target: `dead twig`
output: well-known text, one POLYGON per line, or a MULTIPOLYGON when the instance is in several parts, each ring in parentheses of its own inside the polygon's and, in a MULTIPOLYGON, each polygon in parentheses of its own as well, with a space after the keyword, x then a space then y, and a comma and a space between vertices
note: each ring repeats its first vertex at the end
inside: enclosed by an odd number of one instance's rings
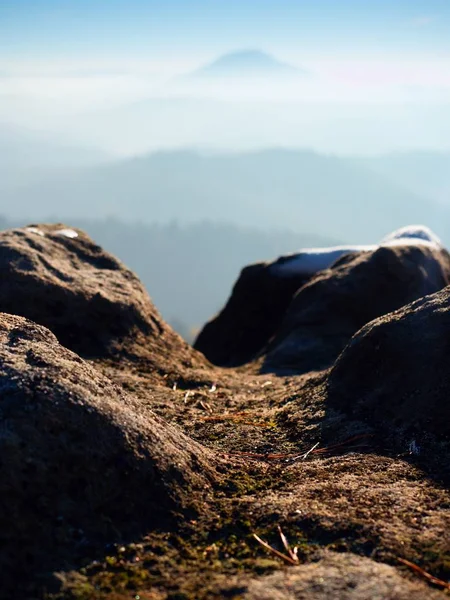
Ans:
POLYGON ((291 548, 288 541, 282 530, 278 524, 278 529, 280 537, 287 554, 282 553, 263 540, 257 535, 254 533, 252 534, 255 539, 265 548, 270 552, 279 558, 292 565, 298 565, 300 561, 297 554, 298 552, 298 547, 291 548))
POLYGON ((204 410, 210 413, 212 413, 212 409, 210 405, 205 401, 201 400, 199 400, 198 403, 204 410))
MULTIPOLYGON (((312 448, 305 453, 300 454, 284 453, 264 453, 242 452, 237 451, 224 453, 225 455, 232 456, 238 456, 254 460, 274 461, 281 460, 288 462, 295 461, 301 459, 305 460, 310 455, 328 456, 338 454, 340 451, 348 449, 348 446, 365 438, 373 437, 373 434, 360 434, 338 443, 326 447, 320 448, 317 447, 319 442, 315 444, 312 448)), ((202 420, 220 420, 220 417, 206 417, 202 420)), ((368 446, 359 445, 353 449, 355 450, 359 450, 368 446)), ((239 415, 243 413, 233 413, 239 415)), ((255 423, 251 423, 250 424, 255 425, 255 423)))
POLYGON ((267 387, 268 386, 272 385, 272 381, 268 381, 264 382, 261 386, 263 388, 267 387))
POLYGON ((295 456, 287 460, 294 461, 300 459, 304 460, 311 454, 311 452, 312 454, 319 444, 319 442, 317 442, 311 449, 306 452, 306 453, 295 456))
POLYGON ((347 447, 347 446, 352 444, 357 441, 368 438, 374 436, 371 434, 359 434, 341 442, 334 444, 321 448, 314 450, 314 454, 324 454, 333 453, 347 447))
POLYGON ((424 578, 431 583, 437 586, 442 587, 445 589, 450 590, 450 583, 442 580, 432 575, 417 565, 407 560, 402 558, 398 558, 398 561, 405 565, 424 578))
POLYGON ((277 526, 279 533, 280 537, 285 548, 285 549, 292 560, 297 563, 299 562, 298 555, 298 547, 296 546, 292 549, 287 539, 282 530, 280 525, 277 526))
POLYGON ((237 451, 233 452, 229 452, 223 453, 227 456, 237 456, 245 458, 248 458, 256 460, 278 460, 287 458, 293 455, 286 453, 262 453, 242 452, 237 451))

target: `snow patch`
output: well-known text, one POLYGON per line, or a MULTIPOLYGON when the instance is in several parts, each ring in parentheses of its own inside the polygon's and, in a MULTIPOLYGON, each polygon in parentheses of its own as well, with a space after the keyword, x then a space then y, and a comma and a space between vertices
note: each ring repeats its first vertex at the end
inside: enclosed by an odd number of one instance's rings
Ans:
POLYGON ((75 230, 71 229, 62 229, 54 232, 55 235, 58 235, 65 236, 65 237, 73 239, 78 237, 78 233, 75 230))
POLYGON ((384 237, 381 242, 382 245, 395 240, 404 240, 406 244, 407 239, 428 241, 442 247, 442 241, 428 227, 421 225, 410 225, 402 228, 398 229, 384 237))
POLYGON ((41 230, 39 228, 33 227, 24 227, 25 231, 39 235, 43 237, 45 236, 45 233, 41 230))
POLYGON ((283 257, 282 262, 278 261, 271 266, 271 270, 278 276, 291 276, 303 274, 307 275, 311 275, 332 265, 337 259, 346 254, 375 250, 378 247, 374 245, 357 245, 353 246, 337 246, 325 248, 313 248, 303 249, 298 253, 283 257))
POLYGON ((396 230, 383 238, 380 244, 367 245, 337 246, 322 248, 306 248, 297 253, 283 257, 271 265, 270 270, 275 276, 288 277, 302 275, 312 275, 329 267, 343 255, 376 250, 380 247, 406 245, 419 245, 442 247, 441 241, 428 227, 419 225, 411 225, 396 230))

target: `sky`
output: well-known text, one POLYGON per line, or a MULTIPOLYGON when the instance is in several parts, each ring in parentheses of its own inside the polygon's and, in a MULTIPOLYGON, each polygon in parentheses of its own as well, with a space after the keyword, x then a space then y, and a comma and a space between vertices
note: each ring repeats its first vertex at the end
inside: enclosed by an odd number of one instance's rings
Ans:
POLYGON ((321 60, 384 60, 387 56, 396 61, 422 60, 432 62, 450 59, 450 0, 158 0, 0 0, 0 66, 3 71, 73 70, 84 69, 106 73, 146 67, 155 70, 207 61, 222 53, 241 47, 257 47, 297 63, 321 60))
MULTIPOLYGON (((141 151, 150 139, 159 139, 153 130, 145 135, 139 130, 136 139, 130 134, 128 110, 115 125, 122 125, 122 134, 112 141, 99 134, 91 136, 92 125, 82 127, 66 116, 92 114, 93 126, 97 124, 97 112, 129 106, 159 98, 191 97, 237 102, 267 103, 264 113, 249 135, 253 144, 293 143, 298 140, 321 149, 336 147, 324 142, 316 129, 313 137, 298 137, 315 116, 305 116, 306 124, 291 125, 301 111, 293 103, 300 102, 317 108, 315 119, 325 127, 320 105, 337 107, 341 123, 351 121, 361 140, 355 148, 370 145, 366 140, 379 137, 379 148, 390 148, 396 140, 409 140, 410 146, 440 147, 447 139, 442 132, 442 117, 450 103, 450 0, 0 0, 0 122, 76 135, 112 150, 127 148, 127 153, 141 151), (198 83, 184 85, 183 77, 223 55, 241 49, 259 49, 290 65, 306 70, 312 77, 297 80, 290 86, 265 82, 263 88, 248 80, 234 87, 225 80, 201 87, 198 83), (261 139, 260 132, 266 132, 272 120, 270 102, 291 103, 283 126, 284 108, 274 121, 285 133, 261 139), (401 108, 408 103, 420 108, 420 117, 401 108), (404 119, 401 131, 390 131, 392 124, 404 119), (362 126, 363 121, 371 126, 370 135, 362 126)), ((206 114, 196 127, 191 113, 176 128, 184 144, 192 141, 187 132, 199 134, 211 128, 206 114)), ((174 108, 169 102, 153 120, 168 122, 168 128, 176 119, 168 116, 174 108)), ((244 106, 242 129, 249 118, 244 106)), ((169 132, 164 132, 164 139, 170 138, 169 132)))

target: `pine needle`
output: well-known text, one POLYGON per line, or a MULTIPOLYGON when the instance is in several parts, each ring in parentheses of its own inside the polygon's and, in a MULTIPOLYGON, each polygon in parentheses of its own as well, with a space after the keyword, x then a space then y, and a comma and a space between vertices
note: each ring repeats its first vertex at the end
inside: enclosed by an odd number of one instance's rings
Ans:
POLYGON ((450 591, 450 583, 435 577, 417 565, 407 560, 402 558, 398 558, 398 561, 402 563, 411 569, 431 583, 437 586, 442 587, 450 591))
POLYGON ((296 546, 294 549, 291 548, 289 543, 280 526, 278 524, 278 529, 281 540, 286 551, 287 555, 279 551, 263 540, 257 535, 254 533, 252 534, 255 539, 265 548, 270 552, 276 556, 289 564, 294 565, 299 565, 299 559, 297 555, 298 549, 296 546))

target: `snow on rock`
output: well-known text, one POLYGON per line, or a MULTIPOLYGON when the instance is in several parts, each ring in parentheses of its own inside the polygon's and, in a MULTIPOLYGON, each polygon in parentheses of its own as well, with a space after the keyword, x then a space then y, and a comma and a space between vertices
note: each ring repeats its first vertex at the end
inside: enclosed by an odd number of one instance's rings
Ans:
POLYGON ((428 227, 421 225, 410 225, 402 228, 398 229, 384 237, 381 242, 382 245, 395 241, 402 241, 402 243, 408 243, 407 240, 414 240, 417 244, 421 241, 430 242, 442 247, 442 241, 428 227))
POLYGON ((67 228, 63 228, 65 229, 61 229, 54 232, 55 235, 59 235, 67 237, 73 239, 78 237, 78 233, 75 230, 67 228))
POLYGON ((442 248, 441 240, 427 227, 422 225, 409 225, 394 231, 382 239, 379 245, 346 245, 322 248, 306 248, 297 253, 282 257, 272 264, 271 269, 274 275, 285 277, 301 274, 312 275, 329 267, 343 255, 375 251, 379 246, 398 245, 434 245, 442 248))
POLYGON ((312 275, 331 266, 337 260, 343 255, 366 251, 370 251, 376 249, 376 245, 357 245, 353 246, 338 246, 322 248, 313 248, 303 249, 298 253, 283 257, 271 265, 271 269, 273 273, 279 276, 289 277, 294 275, 303 274, 312 275))

